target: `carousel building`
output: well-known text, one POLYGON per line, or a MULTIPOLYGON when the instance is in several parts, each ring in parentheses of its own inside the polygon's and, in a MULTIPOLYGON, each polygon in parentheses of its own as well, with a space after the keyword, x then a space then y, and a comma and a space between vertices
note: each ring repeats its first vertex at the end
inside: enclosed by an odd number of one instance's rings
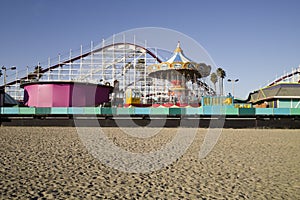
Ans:
POLYGON ((200 91, 201 87, 199 87, 199 79, 204 77, 209 76, 211 70, 210 66, 203 63, 198 64, 192 61, 183 54, 183 51, 180 46, 180 42, 179 42, 172 56, 167 61, 156 64, 151 65, 147 67, 148 75, 150 77, 153 79, 153 86, 156 90, 152 92, 156 98, 157 103, 167 103, 179 105, 183 105, 196 103, 200 102, 200 99, 202 91, 200 91), (161 88, 158 91, 156 88, 161 88))

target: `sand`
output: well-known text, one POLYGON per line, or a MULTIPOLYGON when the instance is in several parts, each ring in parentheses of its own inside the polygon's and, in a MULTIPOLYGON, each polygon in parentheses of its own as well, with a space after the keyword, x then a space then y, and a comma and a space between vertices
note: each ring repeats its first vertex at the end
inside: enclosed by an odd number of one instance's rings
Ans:
MULTIPOLYGON (((224 129, 217 143, 205 159, 199 159, 199 151, 207 130, 199 128, 193 142, 184 154, 172 163, 152 172, 142 173, 123 172, 108 166, 92 156, 78 135, 75 128, 45 127, 0 127, 0 151, 1 155, 0 166, 0 199, 114 199, 300 199, 300 130, 275 129, 258 130, 252 129, 224 129)), ((177 128, 168 128, 153 136, 146 138, 138 138, 125 134, 119 128, 102 128, 108 138, 121 148, 135 153, 146 152, 154 152, 162 148, 165 143, 170 142, 177 132, 177 128)))

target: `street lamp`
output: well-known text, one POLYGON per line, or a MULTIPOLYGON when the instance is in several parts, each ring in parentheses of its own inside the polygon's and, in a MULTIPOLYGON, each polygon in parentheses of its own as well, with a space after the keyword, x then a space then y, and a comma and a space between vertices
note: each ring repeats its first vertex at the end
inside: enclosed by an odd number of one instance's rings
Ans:
POLYGON ((234 83, 239 81, 239 79, 234 79, 236 80, 230 79, 227 80, 227 81, 232 83, 232 94, 234 97, 234 83))
POLYGON ((13 66, 9 68, 7 68, 4 66, 3 65, 0 71, 0 76, 4 75, 3 79, 4 83, 4 87, 2 89, 1 87, 0 94, 0 105, 1 107, 4 106, 5 102, 5 96, 6 80, 6 71, 9 70, 16 70, 16 68, 17 67, 13 66), (4 74, 2 74, 2 69, 4 72, 4 74))
POLYGON ((4 89, 5 91, 6 83, 6 76, 7 78, 6 71, 9 70, 16 70, 16 67, 14 66, 8 68, 4 66, 3 65, 1 69, 4 71, 4 75, 3 73, 4 76, 3 81, 4 85, 4 89))

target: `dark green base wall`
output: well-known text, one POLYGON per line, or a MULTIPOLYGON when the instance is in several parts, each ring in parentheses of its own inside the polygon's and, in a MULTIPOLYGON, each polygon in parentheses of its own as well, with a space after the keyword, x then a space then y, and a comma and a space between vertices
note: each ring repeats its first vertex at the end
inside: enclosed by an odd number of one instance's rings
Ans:
MULTIPOLYGON (((15 119, 17 118, 9 119, 7 118, 1 122, 1 126, 44 126, 49 127, 53 126, 66 127, 129 127, 139 127, 143 126, 152 127, 186 127, 188 128, 193 127, 206 128, 210 128, 212 124, 220 124, 218 119, 212 119, 204 118, 200 119, 192 118, 170 118, 164 119, 164 122, 162 124, 162 119, 151 119, 147 118, 133 119, 112 119, 108 118, 82 119, 77 119, 61 118, 42 119, 38 118, 28 119, 15 119)), ((279 128, 300 129, 300 119, 286 118, 243 118, 245 119, 237 118, 231 118, 229 119, 225 119, 224 124, 222 122, 222 126, 217 128, 279 128)))

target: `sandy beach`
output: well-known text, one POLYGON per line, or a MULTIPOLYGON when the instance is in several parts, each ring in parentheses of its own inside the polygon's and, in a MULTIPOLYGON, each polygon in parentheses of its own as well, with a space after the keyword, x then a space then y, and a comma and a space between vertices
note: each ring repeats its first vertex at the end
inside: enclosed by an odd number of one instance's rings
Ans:
MULTIPOLYGON (((224 129, 217 143, 210 153, 203 159, 199 159, 199 151, 207 130, 198 128, 195 138, 184 154, 178 158, 172 163, 152 172, 142 173, 131 173, 118 170, 107 165, 92 156, 78 135, 76 128, 63 127, 0 127, 0 150, 1 154, 0 165, 0 199, 98 199, 247 199, 300 199, 300 130, 278 129, 274 130, 270 129, 261 130, 249 129, 224 129)), ((142 152, 152 152, 161 149, 163 145, 171 141, 177 132, 177 128, 165 128, 155 135, 147 138, 138 138, 124 133, 118 128, 102 128, 106 135, 115 145, 125 150, 137 153, 142 152)), ((144 131, 139 127, 135 132, 144 131)), ((92 128, 87 128, 87 132, 92 128)))

